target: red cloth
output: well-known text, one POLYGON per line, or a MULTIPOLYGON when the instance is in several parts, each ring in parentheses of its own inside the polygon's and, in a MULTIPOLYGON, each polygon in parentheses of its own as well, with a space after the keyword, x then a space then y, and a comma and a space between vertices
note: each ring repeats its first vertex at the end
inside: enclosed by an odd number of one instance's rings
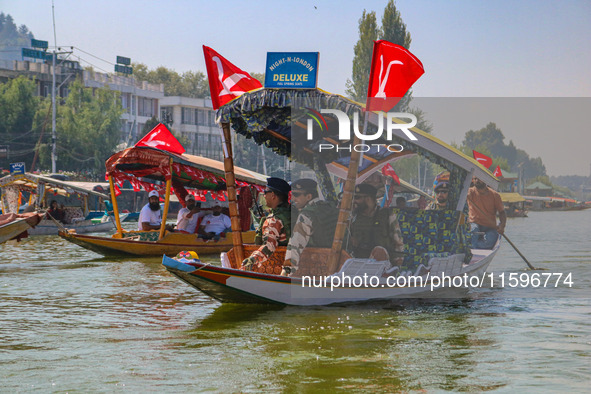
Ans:
POLYGON ((150 147, 181 155, 186 151, 179 142, 168 129, 164 124, 160 123, 159 124, 134 145, 137 147, 150 147))
POLYGON ((238 97, 246 92, 262 87, 260 82, 227 60, 212 49, 206 46, 203 46, 205 61, 207 70, 213 109, 216 110, 221 106, 238 97))
POLYGON ((484 167, 488 169, 492 164, 492 159, 489 157, 485 155, 474 150, 473 151, 473 155, 474 159, 484 166, 484 167))
POLYGON ((369 80, 366 107, 368 111, 382 111, 387 112, 395 106, 411 87, 424 73, 424 69, 420 60, 409 51, 403 47, 384 40, 378 40, 374 42, 371 70, 369 80))
POLYGON ((390 176, 399 186, 400 184, 400 180, 398 176, 391 165, 389 163, 383 167, 382 170, 382 174, 385 176, 390 176))

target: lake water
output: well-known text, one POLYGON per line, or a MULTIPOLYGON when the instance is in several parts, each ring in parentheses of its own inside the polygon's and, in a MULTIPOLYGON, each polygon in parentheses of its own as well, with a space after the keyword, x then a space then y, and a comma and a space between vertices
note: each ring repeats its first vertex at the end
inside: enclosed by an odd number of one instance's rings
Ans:
MULTIPOLYGON (((159 259, 108 259, 54 237, 36 237, 0 246, 0 392, 30 391, 55 392, 106 392, 116 391, 189 392, 330 391, 334 390, 390 392, 411 391, 589 392, 591 371, 591 210, 579 212, 532 212, 528 218, 509 219, 506 233, 533 265, 549 269, 540 272, 572 274, 572 287, 562 284, 554 287, 478 289, 466 300, 437 303, 386 304, 375 306, 321 307, 316 308, 222 305, 176 279, 163 268, 159 259)), ((533 273, 505 241, 488 270, 496 274, 533 273)))

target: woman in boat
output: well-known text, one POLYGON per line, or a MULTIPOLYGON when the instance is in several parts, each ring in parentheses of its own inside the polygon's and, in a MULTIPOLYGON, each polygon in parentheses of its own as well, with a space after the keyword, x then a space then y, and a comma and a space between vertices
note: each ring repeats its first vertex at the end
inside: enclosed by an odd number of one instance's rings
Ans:
POLYGON ((60 209, 56 200, 52 200, 50 204, 50 208, 46 212, 54 219, 62 223, 65 223, 65 210, 63 209, 63 205, 60 209))

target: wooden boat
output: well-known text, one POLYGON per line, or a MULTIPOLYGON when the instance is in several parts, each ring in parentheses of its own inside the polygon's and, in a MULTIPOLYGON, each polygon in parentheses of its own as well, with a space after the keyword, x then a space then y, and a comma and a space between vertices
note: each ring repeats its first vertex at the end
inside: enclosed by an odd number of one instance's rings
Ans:
POLYGON ((504 205, 507 217, 527 217, 528 212, 525 206, 526 199, 518 193, 513 193, 505 192, 503 193, 499 193, 502 201, 504 205))
MULTIPOLYGON (((228 251, 233 244, 229 236, 223 237, 218 241, 206 240, 197 237, 197 234, 187 234, 165 230, 165 226, 171 194, 175 193, 179 201, 184 201, 184 197, 190 192, 195 195, 198 201, 205 199, 205 194, 209 193, 218 199, 225 199, 226 180, 224 178, 224 164, 215 160, 186 154, 180 155, 151 147, 133 147, 116 153, 106 161, 107 174, 109 178, 114 215, 117 232, 110 237, 87 236, 65 231, 60 233, 61 237, 77 245, 104 255, 129 254, 139 256, 160 256, 164 254, 175 254, 184 250, 194 250, 201 254, 217 254, 228 251), (161 230, 145 231, 124 231, 121 226, 121 215, 118 210, 115 192, 115 182, 130 181, 135 190, 159 190, 165 197, 161 230)), ((266 181, 266 176, 247 170, 237 168, 235 173, 236 181, 241 185, 247 187, 252 186, 262 191, 266 181)), ((246 228, 238 230, 248 242, 253 242, 255 236, 254 231, 249 231, 250 223, 246 228)))
POLYGON ((39 224, 43 216, 35 212, 20 214, 9 213, 0 215, 0 244, 13 239, 19 240, 28 236, 27 232, 38 224, 39 224))
MULTIPOLYGON (((483 275, 499 248, 499 241, 492 250, 470 250, 465 221, 466 198, 472 177, 476 176, 495 189, 499 181, 478 162, 432 136, 415 128, 411 129, 417 141, 401 133, 387 140, 382 136, 371 141, 375 146, 361 153, 356 149, 336 149, 318 158, 318 146, 322 143, 344 146, 359 146, 361 140, 355 133, 350 140, 339 141, 339 123, 334 117, 325 117, 324 127, 309 140, 305 117, 300 109, 313 106, 317 109, 339 109, 351 119, 355 112, 362 112, 362 106, 343 97, 320 90, 260 89, 243 94, 219 109, 217 114, 223 131, 226 174, 233 173, 230 124, 235 131, 271 148, 276 152, 313 169, 325 199, 335 201, 334 188, 330 182, 330 174, 346 179, 339 207, 339 218, 332 248, 304 249, 297 271, 290 277, 279 276, 284 257, 282 249, 275 250, 272 261, 252 271, 240 270, 243 257, 250 255, 254 247, 235 237, 233 250, 222 256, 221 267, 191 259, 184 253, 174 258, 163 256, 163 263, 167 270, 191 286, 223 302, 262 303, 275 303, 293 305, 324 305, 415 297, 445 297, 462 295, 472 286, 430 286, 444 274, 460 280, 463 276, 483 275), (391 262, 372 259, 351 258, 343 248, 347 224, 350 216, 355 185, 383 167, 409 155, 420 155, 450 171, 449 210, 400 209, 396 212, 404 240, 404 262, 401 269, 389 267, 391 262), (332 288, 333 278, 349 276, 375 278, 374 283, 332 288), (402 279, 422 278, 423 285, 402 284, 387 287, 387 280, 402 279), (395 143, 405 149, 394 152, 385 148, 395 143), (316 283, 323 278, 329 282, 316 283)), ((367 113, 366 134, 375 136, 381 121, 382 113, 367 113)), ((230 206, 235 203, 234 185, 227 183, 230 206)))
POLYGON ((18 200, 25 194, 29 194, 30 203, 35 205, 38 209, 42 206, 49 207, 50 201, 55 200, 63 205, 65 213, 64 223, 57 222, 46 215, 44 219, 34 228, 28 231, 29 235, 57 235, 60 230, 76 231, 78 233, 103 232, 109 232, 115 229, 113 222, 93 223, 91 219, 90 200, 95 198, 95 205, 100 205, 108 196, 92 189, 92 184, 87 183, 65 181, 40 175, 27 173, 9 175, 0 179, 0 188, 2 188, 2 202, 6 212, 11 212, 15 213, 18 208, 18 200))

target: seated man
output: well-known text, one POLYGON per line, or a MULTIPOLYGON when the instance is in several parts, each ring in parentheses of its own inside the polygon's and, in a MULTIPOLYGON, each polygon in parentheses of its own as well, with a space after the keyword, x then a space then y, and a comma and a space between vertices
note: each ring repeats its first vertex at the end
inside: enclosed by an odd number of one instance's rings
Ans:
POLYGON ((396 200, 396 208, 402 209, 406 208, 406 199, 403 197, 397 197, 396 200))
POLYGON ((261 265, 267 261, 275 251, 278 246, 286 246, 291 236, 291 208, 288 202, 288 196, 291 189, 290 185, 284 180, 276 177, 271 177, 267 179, 267 186, 264 192, 264 196, 267 207, 271 208, 271 213, 261 220, 257 233, 255 243, 262 245, 259 249, 253 252, 249 257, 244 259, 242 263, 242 267, 247 270, 251 270, 254 264, 261 265))
POLYGON ((204 217, 205 213, 201 211, 201 202, 196 203, 194 195, 188 194, 185 198, 186 206, 180 209, 177 216, 177 222, 176 227, 178 231, 185 233, 194 234, 197 230, 197 224, 200 218, 204 217))
POLYGON ((327 201, 320 200, 317 189, 317 183, 311 179, 301 179, 296 181, 292 185, 292 203, 299 212, 294 227, 293 232, 288 244, 285 259, 285 265, 282 274, 288 275, 297 269, 300 259, 301 254, 306 247, 315 247, 330 248, 332 244, 339 212, 337 208, 327 201))
POLYGON ((138 220, 138 230, 142 231, 159 230, 161 226, 162 219, 159 201, 159 193, 155 190, 151 190, 148 195, 148 203, 141 209, 140 214, 138 220))
POLYGON ((378 259, 390 260, 392 266, 400 266, 404 260, 400 255, 404 248, 401 230, 396 215, 388 208, 378 208, 376 199, 377 193, 377 189, 371 185, 367 184, 360 184, 356 186, 353 207, 354 216, 350 227, 350 239, 349 248, 354 257, 363 258, 375 257, 374 253, 374 249, 383 251, 385 249, 385 256, 378 259))
POLYGON ((467 199, 469 210, 469 222, 471 223, 472 243, 472 248, 481 249, 492 249, 498 240, 499 234, 503 234, 506 223, 506 215, 502 201, 499 193, 490 188, 482 181, 474 176, 473 181, 474 186, 469 188, 467 199), (498 225, 496 219, 497 213, 500 221, 498 225))
POLYGON ((436 195, 435 201, 431 202, 427 208, 429 210, 448 210, 449 182, 439 182, 434 190, 436 195))
POLYGON ((222 209, 221 203, 219 201, 215 200, 212 204, 213 213, 204 217, 198 231, 199 237, 208 240, 210 239, 219 240, 222 233, 231 232, 231 219, 226 215, 221 213, 222 209))

